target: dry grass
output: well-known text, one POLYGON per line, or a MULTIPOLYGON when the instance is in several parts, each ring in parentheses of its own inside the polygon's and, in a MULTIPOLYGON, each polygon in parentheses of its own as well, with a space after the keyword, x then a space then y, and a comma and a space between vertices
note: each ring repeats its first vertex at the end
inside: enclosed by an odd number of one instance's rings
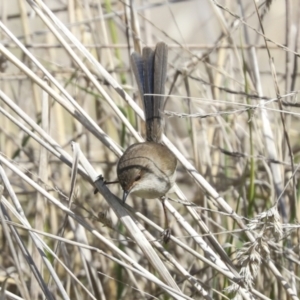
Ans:
POLYGON ((1 21, 0 26, 0 144, 1 211, 0 299, 273 299, 298 299, 299 281, 298 185, 299 137, 299 105, 297 101, 299 80, 298 57, 300 8, 297 1, 217 1, 212 0, 182 1, 57 1, 0 2, 1 21), (124 148, 143 137, 143 114, 129 63, 130 53, 162 40, 169 45, 165 133, 164 142, 178 158, 177 187, 166 203, 173 235, 169 243, 164 245, 161 236, 164 224, 163 212, 159 200, 147 200, 131 197, 124 206, 118 198, 122 192, 118 184, 105 186, 101 180, 93 184, 99 174, 109 181, 116 180, 116 163, 124 148), (95 184, 101 193, 93 194, 95 184))

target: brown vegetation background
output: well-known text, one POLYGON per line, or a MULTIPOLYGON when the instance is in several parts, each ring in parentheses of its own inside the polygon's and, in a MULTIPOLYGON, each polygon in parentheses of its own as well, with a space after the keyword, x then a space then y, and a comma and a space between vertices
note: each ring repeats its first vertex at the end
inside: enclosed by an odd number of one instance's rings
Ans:
POLYGON ((205 0, 183 1, 54 0, 48 1, 5 0, 0 2, 0 180, 1 186, 0 299, 293 299, 299 298, 299 194, 298 173, 299 149, 299 31, 300 1, 205 0), (166 85, 165 134, 164 142, 178 158, 177 186, 166 202, 172 233, 171 240, 165 245, 161 236, 164 229, 164 215, 160 201, 129 197, 125 206, 114 195, 121 198, 122 192, 118 184, 103 186, 101 181, 96 184, 101 193, 94 194, 96 176, 100 174, 108 181, 116 180, 116 164, 123 150, 131 144, 142 140, 144 123, 140 100, 129 62, 130 54, 147 46, 154 47, 159 40, 169 45, 168 74, 166 85))

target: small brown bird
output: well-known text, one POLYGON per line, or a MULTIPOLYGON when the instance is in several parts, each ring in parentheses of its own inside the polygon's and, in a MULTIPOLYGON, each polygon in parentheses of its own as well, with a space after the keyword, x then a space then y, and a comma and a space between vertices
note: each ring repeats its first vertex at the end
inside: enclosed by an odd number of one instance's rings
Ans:
MULTIPOLYGON (((164 124, 163 112, 164 106, 164 87, 166 79, 168 49, 166 44, 162 42, 157 44, 155 51, 148 47, 144 47, 142 56, 134 51, 131 57, 132 66, 138 86, 141 97, 143 100, 146 123, 146 142, 134 144, 128 147, 118 162, 117 171, 118 178, 124 192, 123 197, 124 203, 129 194, 133 194, 146 199, 151 199, 164 196, 171 189, 175 182, 176 172, 177 160, 173 153, 165 146, 161 144, 164 124)), ((168 222, 165 207, 164 208, 167 223, 168 222)))

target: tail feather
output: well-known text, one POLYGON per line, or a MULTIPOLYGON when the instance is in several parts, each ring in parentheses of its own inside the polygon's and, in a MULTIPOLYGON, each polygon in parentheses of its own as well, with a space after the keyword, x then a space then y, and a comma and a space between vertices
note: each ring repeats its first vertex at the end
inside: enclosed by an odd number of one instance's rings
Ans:
POLYGON ((164 88, 166 79, 167 65, 167 55, 168 49, 166 44, 161 42, 157 44, 155 51, 148 47, 143 48, 143 57, 137 53, 133 53, 131 57, 132 68, 134 72, 141 96, 143 99, 146 122, 146 141, 161 142, 164 122, 163 118, 164 96, 164 88))

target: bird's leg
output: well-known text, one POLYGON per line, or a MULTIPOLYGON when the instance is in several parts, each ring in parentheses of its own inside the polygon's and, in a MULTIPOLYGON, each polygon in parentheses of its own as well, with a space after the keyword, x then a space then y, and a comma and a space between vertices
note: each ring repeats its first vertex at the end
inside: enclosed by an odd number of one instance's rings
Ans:
MULTIPOLYGON (((95 181, 100 180, 102 180, 103 181, 105 185, 119 183, 119 182, 118 180, 114 181, 111 181, 109 182, 105 180, 104 179, 103 175, 99 175, 96 179, 95 181)), ((99 189, 95 188, 94 193, 95 194, 97 194, 98 190, 99 189)))
POLYGON ((165 201, 166 197, 164 197, 166 196, 162 197, 162 204, 164 212, 165 218, 165 229, 162 233, 162 235, 164 243, 168 243, 169 240, 171 235, 171 230, 169 226, 169 224, 167 212, 165 205, 165 201))

